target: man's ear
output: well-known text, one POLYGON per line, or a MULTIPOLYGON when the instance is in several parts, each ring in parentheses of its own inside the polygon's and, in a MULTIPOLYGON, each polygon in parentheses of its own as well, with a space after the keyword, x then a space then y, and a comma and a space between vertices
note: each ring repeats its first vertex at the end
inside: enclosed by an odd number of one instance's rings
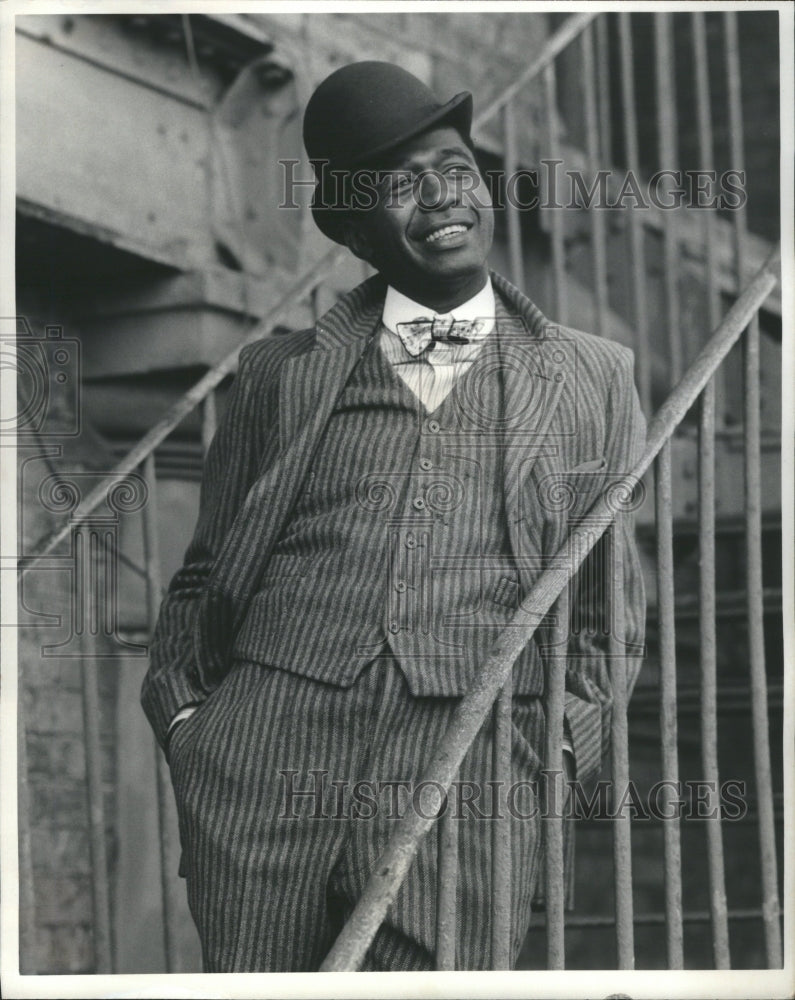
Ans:
POLYGON ((348 216, 342 223, 342 233, 345 244, 356 257, 372 264, 374 255, 374 249, 368 234, 360 221, 348 216))

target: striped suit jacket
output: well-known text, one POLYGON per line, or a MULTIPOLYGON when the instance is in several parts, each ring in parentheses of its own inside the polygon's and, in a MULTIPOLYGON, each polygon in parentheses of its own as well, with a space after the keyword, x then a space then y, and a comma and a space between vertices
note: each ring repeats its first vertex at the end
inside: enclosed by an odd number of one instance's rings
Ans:
MULTIPOLYGON (((143 684, 142 703, 162 746, 171 720, 180 708, 204 701, 230 669, 230 651, 281 530, 285 524, 338 395, 380 320, 386 288, 378 275, 348 293, 309 330, 257 342, 241 352, 239 370, 218 432, 207 455, 196 532, 164 601, 152 645, 150 667, 143 684)), ((522 416, 504 458, 504 501, 522 589, 527 594, 541 570, 566 539, 572 522, 585 513, 610 478, 628 472, 643 449, 645 426, 633 384, 631 352, 619 344, 552 324, 530 301, 500 275, 491 274, 496 294, 517 325, 510 333, 529 362, 505 367, 503 401, 505 411, 522 416)), ((578 779, 586 779, 598 769, 607 742, 611 697, 607 663, 608 637, 598 618, 605 601, 601 574, 593 572, 597 552, 579 573, 575 594, 577 628, 572 631, 568 649, 566 725, 574 746, 578 779)), ((625 559, 626 642, 636 654, 642 648, 645 598, 630 518, 621 518, 625 559)), ((536 634, 543 644, 544 628, 536 634)))

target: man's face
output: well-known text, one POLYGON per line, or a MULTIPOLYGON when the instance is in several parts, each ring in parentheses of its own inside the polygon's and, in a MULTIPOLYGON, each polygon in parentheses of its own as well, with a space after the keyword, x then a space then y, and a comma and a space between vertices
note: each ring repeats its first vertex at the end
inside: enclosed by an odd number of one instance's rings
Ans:
POLYGON ((348 244, 352 251, 369 262, 397 289, 415 300, 432 304, 434 300, 450 298, 463 301, 481 289, 487 277, 486 259, 493 239, 493 211, 487 187, 478 169, 472 152, 466 145, 456 129, 446 126, 432 129, 408 141, 390 153, 387 162, 380 167, 375 208, 357 213, 348 230, 348 244))

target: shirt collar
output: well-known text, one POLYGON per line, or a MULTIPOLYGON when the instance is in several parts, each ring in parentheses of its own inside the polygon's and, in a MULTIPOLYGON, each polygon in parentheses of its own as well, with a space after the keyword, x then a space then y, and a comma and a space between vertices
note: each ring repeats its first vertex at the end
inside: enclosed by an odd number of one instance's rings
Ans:
POLYGON ((425 317, 432 319, 438 316, 452 317, 456 320, 470 320, 480 319, 486 321, 478 332, 478 340, 483 339, 489 335, 494 327, 495 299, 490 276, 484 286, 476 295, 447 313, 438 313, 404 295, 390 285, 387 290, 381 322, 393 333, 397 333, 398 324, 411 322, 419 317, 425 317))

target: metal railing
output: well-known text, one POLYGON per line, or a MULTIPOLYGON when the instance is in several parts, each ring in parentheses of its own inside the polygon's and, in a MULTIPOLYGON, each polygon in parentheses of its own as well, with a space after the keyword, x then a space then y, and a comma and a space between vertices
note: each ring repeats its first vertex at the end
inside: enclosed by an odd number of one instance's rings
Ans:
MULTIPOLYGON (((711 221, 705 222, 704 241, 706 287, 712 338, 681 380, 676 219, 663 215, 665 296, 672 382, 679 382, 651 423, 647 449, 623 484, 628 489, 655 462, 660 640, 662 777, 677 781, 676 671, 672 555, 671 437, 693 401, 700 400, 700 507, 702 660, 702 742, 705 777, 717 775, 714 627, 714 380, 728 351, 745 331, 745 427, 746 515, 751 682, 767 963, 780 965, 781 949, 762 623, 759 437, 759 309, 776 284, 776 259, 769 259, 720 323, 711 221)), ((553 608, 560 626, 547 676, 545 768, 556 776, 546 787, 547 804, 563 801, 562 752, 566 606, 570 578, 602 535, 613 540, 613 517, 603 496, 576 531, 577 539, 540 578, 459 708, 424 777, 449 788, 468 746, 495 705, 494 778, 510 774, 511 665, 534 632, 538 617, 553 608)), ((562 145, 557 112, 557 57, 576 40, 581 47, 588 164, 595 165, 610 152, 610 115, 605 21, 593 14, 571 16, 523 75, 475 119, 475 130, 500 113, 506 172, 519 166, 516 101, 525 84, 541 77, 548 157, 555 160, 562 145)), ((162 593, 157 534, 155 450, 193 410, 201 406, 201 438, 205 450, 216 428, 215 389, 234 368, 242 346, 271 332, 298 301, 316 301, 318 288, 345 251, 336 247, 305 273, 234 351, 215 365, 164 415, 112 471, 115 477, 141 469, 150 494, 143 513, 148 622, 153 629, 162 593)), ((357 968, 432 821, 412 813, 403 819, 356 909, 322 967, 327 970, 357 968)), ((91 824, 94 943, 97 971, 110 971, 110 923, 99 763, 95 669, 88 659, 83 670, 89 807, 91 824)), ((553 807, 544 818, 547 948, 548 968, 564 966, 563 832, 553 807)), ((159 804, 163 918, 167 971, 177 971, 176 855, 166 821, 170 784, 165 759, 158 753, 157 794, 159 804)), ((454 822, 440 819, 437 967, 451 970, 455 964, 455 883, 458 864, 454 822)), ((631 281, 640 392, 647 414, 652 402, 642 219, 630 211, 631 281)), ((634 965, 630 828, 627 816, 614 822, 617 956, 620 969, 634 965)), ((508 966, 510 942, 510 842, 505 823, 494 826, 493 868, 492 961, 496 969, 508 966)), ((680 831, 677 820, 664 821, 667 957, 669 968, 683 968, 680 831)), ((660 156, 670 157, 675 140, 670 24, 666 14, 655 14, 660 156)), ((720 818, 709 823, 710 914, 717 967, 730 964, 720 818)), ((625 656, 615 647, 611 652, 613 781, 619 786, 629 780, 625 656)), ((633 89, 631 14, 619 14, 621 88, 628 165, 638 168, 636 107, 633 89)), ((609 299, 606 267, 608 234, 600 212, 591 212, 594 301, 597 331, 609 331, 609 299)), ((736 14, 724 13, 733 157, 738 168, 743 161, 736 14)), ((561 323, 567 319, 567 262, 562 213, 550 213, 550 245, 554 314, 561 323)), ((692 15, 703 162, 711 162, 708 80, 706 76, 702 13, 692 15)), ((525 277, 521 219, 517 207, 506 206, 510 277, 521 288, 525 277)), ((734 286, 738 295, 748 272, 748 239, 744 211, 734 216, 734 286)), ((53 551, 75 528, 75 521, 52 533, 21 569, 53 551)), ((83 519, 104 500, 107 484, 101 484, 80 504, 83 519)), ((620 551, 616 547, 614 567, 620 570, 620 551)), ((621 607, 614 608, 614 621, 621 622, 621 607)), ((621 585, 615 578, 615 592, 620 604, 621 585)))
MULTIPOLYGON (((664 601, 668 639, 665 645, 661 720, 664 780, 679 781, 676 760, 676 707, 673 606, 673 575, 670 571, 671 507, 670 438, 685 414, 698 399, 709 398, 715 372, 777 283, 779 260, 775 251, 729 312, 650 424, 646 449, 636 466, 611 489, 629 496, 658 455, 655 496, 661 531, 658 581, 664 601)), ((447 732, 434 751, 419 783, 450 789, 465 754, 497 700, 497 734, 510 701, 510 672, 516 659, 537 630, 539 621, 552 609, 565 635, 568 623, 565 591, 584 559, 619 514, 604 494, 542 573, 453 714, 447 732)), ((352 914, 321 968, 321 972, 357 969, 404 878, 421 841, 436 819, 411 811, 400 822, 352 914)), ((562 812, 553 808, 544 810, 549 968, 563 968, 562 812)), ((628 811, 614 820, 614 855, 618 968, 634 968, 631 861, 628 811)), ((565 654, 556 654, 549 664, 545 694, 546 726, 546 757, 543 768, 554 777, 546 796, 561 802, 565 654)), ((629 780, 625 654, 613 647, 610 658, 613 701, 611 725, 613 786, 626 789, 629 780)), ((682 968, 681 859, 676 821, 666 821, 666 909, 670 968, 682 968)), ((711 913, 717 965, 729 963, 719 808, 710 822, 708 843, 711 913)), ((774 846, 759 823, 765 885, 763 906, 769 962, 773 967, 781 964, 781 946, 774 846)), ((705 707, 702 712, 702 742, 705 762, 717 779, 717 734, 714 709, 714 656, 702 656, 701 672, 705 707)), ((752 671, 752 688, 759 699, 759 753, 756 760, 756 777, 760 796, 770 785, 764 662, 752 671)), ((701 523, 709 527, 714 516, 714 492, 709 483, 710 448, 703 447, 701 523)), ((700 607, 705 630, 714 627, 714 569, 710 566, 702 576, 700 607)), ((439 898, 448 909, 439 919, 445 930, 439 951, 447 959, 454 897, 448 885, 439 887, 439 898)), ((510 757, 498 734, 495 739, 496 781, 510 774, 510 757)), ((510 913, 509 886, 503 878, 496 885, 493 912, 510 913)), ((620 605, 623 598, 619 548, 614 548, 613 596, 620 605)), ((440 859, 440 870, 448 880, 456 867, 454 856, 440 859)), ((492 967, 503 968, 504 940, 492 955, 492 967)), ((622 612, 617 612, 611 641, 620 643, 622 612)), ((702 558, 714 544, 714 536, 702 532, 702 558)), ((704 441, 714 440, 714 426, 704 425, 704 441)), ((746 433, 746 452, 755 450, 754 440, 746 433)))

